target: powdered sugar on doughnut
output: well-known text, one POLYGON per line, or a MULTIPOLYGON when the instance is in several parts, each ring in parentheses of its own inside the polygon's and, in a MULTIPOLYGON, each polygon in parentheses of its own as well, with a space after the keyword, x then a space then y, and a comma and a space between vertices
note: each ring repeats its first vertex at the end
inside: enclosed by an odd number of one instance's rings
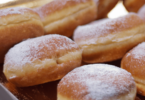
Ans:
POLYGON ((26 12, 31 9, 27 8, 13 7, 15 8, 8 8, 0 10, 0 17, 3 16, 11 15, 16 14, 24 14, 24 12, 26 12))
POLYGON ((132 52, 127 54, 127 56, 132 55, 133 57, 133 58, 137 59, 141 59, 145 57, 145 42, 144 42, 140 44, 133 49, 132 52))
POLYGON ((109 35, 121 32, 122 31, 127 30, 131 28, 136 27, 138 25, 142 25, 143 23, 143 22, 135 13, 131 13, 125 16, 114 19, 111 19, 105 20, 102 22, 91 25, 80 26, 75 30, 73 39, 78 43, 82 45, 87 44, 96 44, 96 42, 99 38, 100 37, 106 37, 108 40, 113 41, 113 38, 116 38, 114 37, 109 37, 109 35))
MULTIPOLYGON (((113 100, 117 99, 117 96, 120 94, 128 93, 130 91, 132 84, 135 86, 134 80, 130 73, 124 70, 125 69, 118 68, 112 65, 102 64, 93 64, 91 65, 86 65, 79 68, 74 69, 74 70, 66 75, 61 81, 60 87, 64 85, 65 85, 69 88, 74 85, 79 84, 80 84, 80 88, 81 86, 85 86, 87 89, 88 90, 78 91, 77 91, 75 87, 72 91, 77 95, 82 94, 82 95, 86 93, 85 97, 82 99, 87 100, 112 100, 107 98, 113 98, 113 100)), ((78 95, 77 97, 79 97, 78 95)))
POLYGON ((74 50, 79 49, 78 45, 70 39, 64 36, 58 35, 45 35, 47 36, 43 36, 32 39, 29 39, 20 43, 16 45, 8 51, 8 52, 5 57, 6 61, 5 65, 6 64, 9 64, 18 66, 22 66, 29 63, 30 64, 37 59, 38 60, 43 60, 43 58, 53 59, 53 57, 61 56, 60 53, 60 51, 62 55, 70 51, 74 50))
MULTIPOLYGON (((121 66, 122 68, 127 70, 132 73, 133 76, 135 76, 135 78, 137 77, 141 78, 139 77, 144 77, 144 72, 145 58, 145 42, 143 42, 141 43, 136 46, 131 50, 127 53, 126 54, 123 58, 121 62, 121 66), (141 70, 142 69, 144 70, 141 70)), ((138 79, 135 79, 135 81, 140 82, 141 82, 140 80, 138 81, 138 79)), ((142 83, 144 83, 143 81, 142 83)))
POLYGON ((144 5, 139 9, 138 13, 139 17, 143 19, 144 22, 145 20, 145 5, 144 5))

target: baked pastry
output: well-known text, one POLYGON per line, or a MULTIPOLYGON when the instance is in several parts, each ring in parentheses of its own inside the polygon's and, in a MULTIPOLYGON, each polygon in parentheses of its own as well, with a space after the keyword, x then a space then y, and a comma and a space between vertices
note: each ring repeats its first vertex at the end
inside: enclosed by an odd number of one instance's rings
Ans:
POLYGON ((97 12, 96 5, 93 0, 53 0, 53 1, 41 7, 35 8, 34 11, 36 11, 40 16, 44 26, 45 34, 55 34, 55 33, 67 36, 69 37, 72 36, 74 30, 77 26, 81 25, 86 24, 96 19, 97 12))
POLYGON ((107 17, 107 14, 115 7, 119 0, 93 0, 96 2, 97 6, 97 19, 99 19, 107 17))
POLYGON ((136 94, 136 86, 133 78, 130 73, 126 71, 123 69, 116 67, 112 65, 102 64, 94 64, 90 65, 85 65, 81 67, 79 67, 70 72, 65 76, 62 79, 59 83, 57 89, 57 100, 135 100, 136 94))
POLYGON ((139 9, 138 14, 138 15, 145 23, 145 5, 144 5, 139 9))
POLYGON ((144 61, 145 57, 145 52, 144 54, 145 50, 145 42, 142 43, 135 47, 124 56, 121 62, 121 68, 125 69, 126 70, 131 73, 135 80, 137 88, 137 92, 142 95, 145 96, 145 72, 144 74, 145 70, 145 59, 144 61))
POLYGON ((19 8, 15 7, 17 8, 9 8, 0 10, 0 49, 0 63, 3 63, 4 59, 4 56, 9 49, 14 45, 20 42, 25 39, 30 38, 36 37, 39 36, 44 35, 43 25, 38 14, 30 9, 26 8, 19 8))
POLYGON ((135 46, 139 43, 145 40, 145 25, 143 21, 135 13, 131 13, 129 14, 115 19, 111 19, 104 21, 101 23, 100 23, 89 25, 80 26, 75 30, 73 38, 76 43, 83 49, 83 61, 87 63, 106 62, 115 60, 119 59, 123 57, 127 51, 135 46))
POLYGON ((145 4, 145 0, 123 0, 123 3, 126 9, 130 12, 138 12, 139 9, 145 4))
POLYGON ((47 36, 43 36, 32 39, 29 39, 18 44, 9 50, 5 57, 4 67, 3 71, 8 81, 14 84, 19 87, 23 87, 35 85, 52 81, 60 79, 70 71, 76 67, 80 66, 82 58, 82 51, 75 42, 68 38, 64 36, 56 35, 45 35, 47 36))

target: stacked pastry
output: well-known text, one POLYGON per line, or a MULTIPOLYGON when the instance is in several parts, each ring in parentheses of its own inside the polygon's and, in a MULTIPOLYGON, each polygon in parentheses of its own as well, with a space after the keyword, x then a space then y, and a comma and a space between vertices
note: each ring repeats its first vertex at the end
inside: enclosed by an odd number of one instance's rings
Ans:
MULTIPOLYGON (((112 61, 123 58, 124 57, 121 64, 121 67, 126 70, 132 74, 135 80, 137 88, 137 93, 143 95, 145 95, 144 82, 144 59, 143 61, 144 56, 143 51, 144 53, 144 46, 145 42, 139 45, 140 46, 134 47, 140 43, 145 41, 145 24, 138 14, 132 13, 130 13, 125 16, 114 19, 104 19, 100 21, 96 21, 89 24, 88 25, 80 26, 75 30, 73 38, 76 43, 81 47, 83 51, 82 56, 83 61, 87 63, 95 63, 112 61), (128 53, 127 53, 131 48, 136 47, 128 53)), ((58 98, 69 98, 69 95, 62 93, 68 88, 62 85, 64 80, 67 82, 64 82, 70 84, 68 80, 64 77, 65 78, 61 80, 63 81, 59 83, 60 85, 58 88, 58 98)), ((72 99, 77 97, 79 98, 83 97, 84 100, 88 100, 89 97, 86 97, 91 94, 90 91, 86 93, 82 92, 81 93, 79 89, 77 89, 79 95, 74 94, 74 92, 68 92, 72 95, 72 99), (82 93, 84 94, 79 94, 82 93)), ((104 100, 113 100, 108 98, 107 98, 107 99, 104 100)), ((99 100, 103 100, 105 99, 96 99, 99 100)), ((79 84, 75 82, 74 84, 79 84)), ((96 90, 97 94, 99 93, 96 90)), ((67 75, 71 74, 71 72, 67 75)), ((83 86, 85 85, 80 84, 83 86)), ((93 99, 94 98, 90 99, 93 100, 93 99)), ((124 97, 123 100, 125 100, 124 97)), ((116 100, 116 99, 112 99, 114 100, 116 100)), ((62 100, 64 99, 59 99, 62 100)))
POLYGON ((145 24, 141 18, 135 13, 130 13, 124 16, 114 19, 106 19, 102 21, 96 22, 91 22, 98 18, 103 18, 114 7, 118 0, 110 0, 112 1, 104 0, 55 0, 47 4, 32 10, 27 8, 11 8, 5 9, 0 11, 0 31, 1 35, 0 38, 1 48, 0 53, 3 61, 5 55, 4 66, 3 71, 8 81, 19 87, 24 87, 36 85, 57 80, 62 79, 58 85, 58 100, 127 100, 134 100, 136 95, 136 88, 135 81, 137 82, 137 88, 139 93, 143 91, 138 89, 140 89, 144 83, 138 83, 143 81, 139 78, 136 78, 136 74, 139 69, 135 71, 130 71, 122 61, 125 67, 119 68, 117 66, 101 64, 96 64, 81 66, 81 62, 90 63, 105 63, 109 61, 113 61, 121 58, 131 49, 137 45, 145 40, 145 24), (67 37, 73 36, 73 40, 67 37), (101 5, 104 5, 103 10, 101 5), (124 70, 125 68, 128 72, 124 70), (133 76, 135 80, 134 82, 133 76))
POLYGON ((69 32, 73 30, 79 25, 88 23, 92 21, 96 18, 96 11, 97 11, 95 2, 92 0, 72 0, 74 1, 67 0, 61 1, 63 0, 55 0, 39 8, 37 8, 39 15, 33 10, 26 8, 12 8, 4 9, 0 11, 1 19, 1 28, 0 33, 3 35, 0 37, 1 49, 0 54, 2 55, 1 58, 3 60, 5 54, 5 58, 3 71, 8 81, 19 87, 31 86, 48 82, 60 79, 70 71, 76 67, 79 67, 81 64, 82 55, 82 51, 78 45, 73 41, 65 36, 59 35, 48 35, 32 39, 34 37, 44 35, 45 28, 43 28, 43 24, 51 22, 53 27, 48 27, 48 30, 55 30, 54 32, 52 31, 48 34, 52 34, 62 32, 68 36, 69 35, 67 31, 68 25, 70 28, 73 23, 71 30, 68 29, 69 32), (46 16, 42 18, 41 14, 46 16), (41 19, 51 19, 49 20, 43 20, 41 19), (63 25, 63 28, 59 27, 63 25))
POLYGON ((38 15, 34 10, 27 8, 11 8, 0 10, 0 17, 1 23, 0 21, 1 26, 0 30, 1 36, 0 38, 1 48, 0 52, 1 56, 1 62, 3 62, 5 56, 4 66, 3 71, 8 81, 19 87, 23 87, 35 85, 60 79, 70 71, 76 67, 79 67, 81 64, 82 55, 82 51, 78 45, 73 41, 65 36, 59 35, 48 35, 40 37, 39 36, 44 35, 45 28, 43 28, 43 24, 46 23, 52 24, 48 28, 56 31, 51 31, 49 34, 52 34, 62 32, 62 33, 70 36, 70 31, 73 32, 74 28, 81 24, 85 24, 90 22, 96 19, 96 11, 97 11, 95 2, 92 0, 72 0, 74 1, 67 0, 61 1, 63 0, 55 0, 35 10, 38 10, 38 15), (67 31, 67 26, 72 27, 67 31), (33 38, 37 37, 39 38, 33 38))

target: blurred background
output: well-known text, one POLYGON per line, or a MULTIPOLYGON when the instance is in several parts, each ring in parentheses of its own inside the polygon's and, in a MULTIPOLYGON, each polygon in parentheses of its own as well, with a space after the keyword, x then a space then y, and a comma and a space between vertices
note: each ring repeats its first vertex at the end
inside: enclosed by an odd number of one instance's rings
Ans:
POLYGON ((18 6, 23 7, 28 7, 32 8, 40 6, 49 2, 53 0, 0 0, 0 9, 4 9, 5 8, 18 6))
MULTIPOLYGON (((16 7, 17 6, 22 7, 26 7, 33 8, 38 7, 47 3, 53 0, 0 0, 0 9, 2 9, 10 7, 16 7)), ((122 16, 128 13, 126 9, 125 9, 121 0, 120 0, 117 5, 116 5, 114 9, 112 9, 108 15, 109 18, 116 18, 120 16, 122 16)))

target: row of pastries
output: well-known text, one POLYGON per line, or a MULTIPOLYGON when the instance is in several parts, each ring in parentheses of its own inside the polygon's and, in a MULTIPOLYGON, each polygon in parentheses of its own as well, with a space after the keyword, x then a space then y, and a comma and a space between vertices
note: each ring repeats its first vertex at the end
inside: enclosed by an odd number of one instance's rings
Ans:
MULTIPOLYGON (((9 8, 0 10, 0 63, 3 63, 3 71, 8 81, 18 87, 25 87, 32 86, 61 79, 58 85, 57 92, 57 99, 60 100, 135 100, 136 94, 137 92, 145 97, 144 80, 144 57, 145 45, 144 47, 145 35, 145 8, 144 6, 136 13, 131 12, 124 16, 113 19, 108 18, 98 21, 98 19, 106 17, 109 11, 116 5, 119 0, 98 0, 53 0, 51 2, 36 8, 19 8, 21 7, 9 8), (120 66, 109 65, 103 63, 114 61, 119 59, 122 59, 120 66)), ((123 0, 124 4, 127 9, 125 2, 131 2, 131 0, 123 0)))

